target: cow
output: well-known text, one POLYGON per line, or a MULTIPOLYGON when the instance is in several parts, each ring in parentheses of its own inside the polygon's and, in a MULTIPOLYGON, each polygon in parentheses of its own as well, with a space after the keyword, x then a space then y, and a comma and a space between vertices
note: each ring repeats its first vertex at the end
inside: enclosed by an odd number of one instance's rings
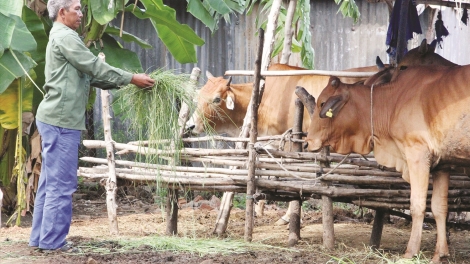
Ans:
POLYGON ((410 50, 401 60, 396 67, 390 66, 386 67, 382 62, 378 56, 376 62, 377 66, 380 70, 379 72, 365 80, 364 84, 367 85, 387 83, 396 79, 400 72, 407 69, 407 67, 415 65, 432 65, 453 66, 458 65, 450 61, 435 53, 435 49, 437 44, 437 40, 434 40, 428 45, 426 39, 423 39, 422 43, 416 48, 410 50))
MULTIPOLYGON (((195 111, 191 119, 194 122, 192 132, 198 134, 208 130, 212 130, 219 134, 226 134, 232 137, 237 137, 243 124, 243 121, 247 111, 253 88, 253 83, 235 84, 231 83, 231 78, 225 79, 222 77, 214 77, 210 74, 206 74, 209 76, 207 83, 200 89, 198 97, 198 110, 195 111)), ((295 88, 299 85, 307 88, 308 91, 315 96, 318 95, 327 83, 329 76, 307 75, 302 76, 267 76, 265 84, 265 88, 259 108, 258 113, 258 136, 280 135, 289 129, 293 124, 295 109, 295 88)), ((275 64, 268 68, 272 71, 305 70, 303 68, 281 64, 275 64)), ((378 70, 376 66, 372 66, 346 70, 346 71, 365 72, 374 72, 378 70)), ((289 215, 291 211, 289 207, 286 214, 276 224, 286 224, 289 220, 289 215)), ((343 81, 352 83, 363 80, 366 78, 345 77, 343 81)), ((303 121, 303 132, 307 129, 310 119, 306 112, 303 121)), ((259 207, 256 212, 260 212, 259 207)))
POLYGON ((334 152, 342 154, 357 153, 365 155, 373 151, 378 164, 388 167, 395 167, 402 175, 403 179, 411 184, 410 209, 412 216, 412 230, 405 254, 406 259, 419 254, 423 222, 426 206, 426 199, 430 173, 433 178, 433 185, 431 209, 436 221, 437 231, 437 239, 435 252, 432 261, 440 263, 442 257, 447 257, 449 253, 446 237, 446 216, 450 166, 467 166, 470 161, 470 66, 410 66, 400 72, 396 79, 389 83, 368 86, 363 84, 345 84, 335 77, 331 77, 328 84, 319 96, 311 120, 306 141, 306 150, 315 152, 328 145, 334 152))

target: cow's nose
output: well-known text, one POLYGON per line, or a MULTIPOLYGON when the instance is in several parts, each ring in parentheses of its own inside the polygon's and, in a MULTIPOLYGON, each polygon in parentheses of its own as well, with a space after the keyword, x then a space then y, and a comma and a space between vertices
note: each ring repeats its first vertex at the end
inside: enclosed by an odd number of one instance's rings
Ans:
POLYGON ((306 150, 307 150, 308 146, 308 142, 306 142, 305 144, 304 142, 303 149, 306 150))
POLYGON ((189 130, 193 130, 195 127, 194 123, 193 125, 191 125, 188 127, 186 128, 189 130))

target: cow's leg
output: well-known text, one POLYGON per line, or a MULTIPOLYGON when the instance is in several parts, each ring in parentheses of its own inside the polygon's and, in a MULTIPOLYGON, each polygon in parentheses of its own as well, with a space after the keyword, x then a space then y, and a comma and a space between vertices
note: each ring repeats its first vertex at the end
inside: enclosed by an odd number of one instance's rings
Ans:
POLYGON ((255 207, 255 212, 257 217, 260 217, 264 215, 264 207, 266 200, 259 200, 255 207))
POLYGON ((405 152, 407 159, 408 171, 404 172, 403 179, 409 177, 410 187, 411 185, 410 208, 412 219, 412 228, 410 237, 404 257, 407 258, 411 258, 419 253, 421 241, 423 223, 425 214, 427 193, 429 182, 429 160, 428 152, 420 150, 416 148, 411 148, 405 152))
POLYGON ((432 212, 436 222, 437 230, 437 240, 435 252, 432 261, 435 263, 440 263, 442 257, 446 257, 449 256, 449 253, 446 236, 446 217, 448 210, 448 195, 449 175, 449 171, 438 171, 433 173, 433 188, 431 206, 432 212))

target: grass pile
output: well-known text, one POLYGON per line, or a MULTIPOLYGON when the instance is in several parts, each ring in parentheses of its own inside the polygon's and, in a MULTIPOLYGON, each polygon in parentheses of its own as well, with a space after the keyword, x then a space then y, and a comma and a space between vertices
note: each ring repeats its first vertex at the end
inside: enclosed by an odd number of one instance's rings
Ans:
MULTIPOLYGON (((148 147, 156 149, 174 149, 175 153, 170 164, 179 165, 179 152, 183 147, 182 141, 178 133, 179 129, 178 120, 180 107, 184 102, 189 106, 191 113, 196 107, 194 100, 196 93, 196 84, 190 81, 190 74, 176 74, 170 70, 158 69, 148 75, 155 80, 155 86, 151 89, 142 89, 132 84, 130 84, 120 89, 117 93, 118 97, 114 104, 114 109, 121 114, 128 123, 137 140, 142 141, 148 141, 148 147)), ((162 162, 157 155, 146 154, 145 156, 137 155, 137 161, 152 163, 157 163, 162 162)))

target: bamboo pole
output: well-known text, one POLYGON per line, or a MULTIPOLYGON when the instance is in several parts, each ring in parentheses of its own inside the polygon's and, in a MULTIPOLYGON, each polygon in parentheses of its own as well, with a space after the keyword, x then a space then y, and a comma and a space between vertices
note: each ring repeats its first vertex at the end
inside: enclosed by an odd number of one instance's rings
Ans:
MULTIPOLYGON (((330 76, 345 77, 364 78, 371 77, 378 72, 358 72, 336 71, 314 70, 300 70, 278 71, 270 71, 264 70, 260 72, 262 76, 286 76, 309 75, 313 75, 330 76)), ((255 72, 248 70, 229 70, 225 71, 224 75, 233 76, 253 76, 255 72)))
MULTIPOLYGON (((258 108, 260 101, 260 94, 259 94, 261 78, 259 74, 262 66, 262 62, 259 56, 255 62, 255 72, 256 72, 251 99, 252 104, 251 105, 251 125, 249 149, 247 184, 246 209, 245 227, 244 240, 247 242, 251 242, 252 238, 254 219, 254 201, 253 196, 256 190, 255 181, 255 175, 257 156, 254 145, 255 145, 258 133, 257 127, 258 115, 258 108)), ((263 30, 260 30, 259 37, 259 42, 258 55, 263 51, 264 35, 263 30)))
MULTIPOLYGON (((334 227, 333 204, 333 200, 331 196, 326 195, 322 195, 322 214, 323 236, 323 246, 330 250, 334 249, 335 240, 334 231, 334 227)), ((329 156, 329 147, 324 147, 321 153, 325 156, 329 156)), ((323 180, 321 183, 321 187, 328 189, 329 187, 329 183, 323 180)), ((320 162, 321 166, 326 168, 330 167, 330 163, 326 161, 327 162, 320 162)))
POLYGON ((294 15, 297 4, 297 0, 290 0, 289 3, 286 16, 285 23, 285 36, 283 45, 282 56, 280 62, 282 64, 288 64, 291 53, 292 39, 292 37, 294 33, 294 27, 292 25, 294 15))
MULTIPOLYGON (((291 214, 289 218, 289 227, 288 246, 292 247, 296 245, 301 238, 300 235, 301 213, 301 207, 300 203, 301 203, 300 199, 294 200, 289 203, 289 207, 291 214)), ((301 136, 296 133, 302 131, 302 124, 304 112, 304 106, 300 100, 301 99, 296 99, 295 102, 296 109, 293 128, 294 137, 298 140, 301 136)), ((302 144, 296 143, 294 145, 294 151, 298 152, 302 152, 302 144)))
MULTIPOLYGON (((102 112, 103 124, 106 152, 108 163, 108 178, 106 181, 105 190, 106 188, 106 200, 109 224, 110 232, 111 235, 119 235, 117 215, 117 210, 116 195, 118 186, 115 171, 114 147, 113 140, 111 134, 111 120, 112 118, 109 107, 110 109, 109 99, 110 95, 108 91, 101 89, 102 112)), ((100 52, 99 57, 105 62, 105 57, 104 53, 100 52)))
POLYGON ((3 208, 3 193, 0 187, 0 229, 2 228, 1 213, 1 208, 3 208))

